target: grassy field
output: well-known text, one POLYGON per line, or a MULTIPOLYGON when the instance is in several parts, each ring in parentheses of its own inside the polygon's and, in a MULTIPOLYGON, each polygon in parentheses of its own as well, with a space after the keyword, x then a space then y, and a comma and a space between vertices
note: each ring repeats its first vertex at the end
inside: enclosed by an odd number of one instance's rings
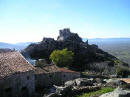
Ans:
POLYGON ((77 97, 86 97, 97 96, 101 95, 105 93, 111 92, 115 89, 110 87, 109 87, 106 87, 102 88, 99 90, 87 93, 84 93, 80 95, 75 96, 77 97))

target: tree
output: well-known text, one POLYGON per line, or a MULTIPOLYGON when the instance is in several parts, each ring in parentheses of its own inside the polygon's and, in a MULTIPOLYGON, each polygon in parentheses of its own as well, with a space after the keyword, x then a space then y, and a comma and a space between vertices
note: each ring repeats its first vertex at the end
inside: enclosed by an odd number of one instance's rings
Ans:
POLYGON ((62 67, 70 65, 73 61, 73 59, 74 53, 72 51, 68 51, 68 49, 65 49, 61 50, 55 50, 51 53, 50 58, 54 64, 55 64, 62 67))

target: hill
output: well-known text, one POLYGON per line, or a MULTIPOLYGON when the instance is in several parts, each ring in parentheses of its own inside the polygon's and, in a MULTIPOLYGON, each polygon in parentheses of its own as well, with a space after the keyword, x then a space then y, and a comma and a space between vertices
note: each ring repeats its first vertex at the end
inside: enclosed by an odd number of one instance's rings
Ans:
POLYGON ((69 30, 71 29, 64 29, 59 31, 59 37, 58 35, 57 40, 55 40, 52 38, 43 38, 42 42, 30 44, 27 48, 22 51, 22 54, 25 56, 29 56, 34 59, 46 59, 49 63, 50 61, 49 57, 52 52, 57 49, 62 49, 66 48, 71 51, 74 52, 74 59, 73 64, 70 64, 69 67, 71 69, 83 71, 84 70, 92 70, 105 73, 115 73, 115 70, 118 65, 128 66, 128 64, 126 64, 123 62, 122 62, 115 57, 113 55, 109 54, 101 49, 96 45, 94 45, 88 44, 88 41, 84 42, 83 42, 81 37, 79 37, 77 33, 74 33, 69 30))
POLYGON ((129 64, 130 64, 130 59, 129 61, 130 57, 130 38, 110 38, 106 39, 98 38, 96 39, 89 39, 89 43, 91 44, 95 44, 99 46, 99 48, 100 48, 109 53, 115 56, 121 60, 129 64))
POLYGON ((5 48, 8 49, 6 48, 11 49, 21 50, 25 48, 30 44, 33 42, 24 42, 13 44, 8 43, 0 42, 0 48, 3 49, 5 48))

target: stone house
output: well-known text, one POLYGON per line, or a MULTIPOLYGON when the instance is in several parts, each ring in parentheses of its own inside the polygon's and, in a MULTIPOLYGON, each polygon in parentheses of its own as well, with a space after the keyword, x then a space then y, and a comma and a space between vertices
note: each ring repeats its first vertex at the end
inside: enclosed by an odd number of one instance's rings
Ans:
POLYGON ((29 97, 29 95, 31 95, 35 90, 35 84, 34 67, 18 52, 14 51, 12 52, 0 53, 0 97, 29 97))
POLYGON ((50 66, 46 66, 42 68, 38 67, 36 67, 35 72, 35 78, 36 86, 37 88, 50 87, 54 85, 61 85, 65 82, 69 80, 72 80, 80 77, 80 73, 78 72, 77 72, 63 68, 60 68, 55 65, 48 65, 50 66))

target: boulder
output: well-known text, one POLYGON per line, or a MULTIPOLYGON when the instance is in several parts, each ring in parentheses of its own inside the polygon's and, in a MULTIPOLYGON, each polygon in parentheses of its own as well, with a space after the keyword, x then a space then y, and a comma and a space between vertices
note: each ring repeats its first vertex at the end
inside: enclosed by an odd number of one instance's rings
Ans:
POLYGON ((72 87, 64 87, 60 86, 58 87, 57 85, 56 90, 56 94, 61 95, 59 96, 68 95, 68 93, 71 93, 72 89, 72 87))
POLYGON ((106 84, 107 86, 116 87, 121 87, 125 88, 128 84, 122 80, 117 79, 115 80, 109 79, 111 80, 108 80, 106 84))
POLYGON ((101 95, 100 97, 130 97, 130 91, 124 90, 122 88, 118 88, 116 89, 112 92, 101 95))
POLYGON ((71 80, 66 82, 65 82, 64 86, 65 84, 65 87, 71 87, 76 85, 75 80, 71 80))
POLYGON ((79 86, 92 86, 93 85, 93 81, 91 79, 83 78, 77 78, 79 79, 75 79, 76 85, 79 86))

